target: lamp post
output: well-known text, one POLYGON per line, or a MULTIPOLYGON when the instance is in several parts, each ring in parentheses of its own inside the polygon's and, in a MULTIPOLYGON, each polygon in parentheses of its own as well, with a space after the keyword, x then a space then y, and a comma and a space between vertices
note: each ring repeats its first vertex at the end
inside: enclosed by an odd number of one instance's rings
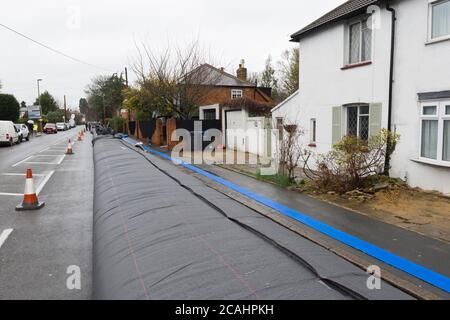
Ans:
MULTIPOLYGON (((40 82, 44 80, 42 79, 37 79, 37 83, 38 95, 38 101, 40 109, 40 116, 42 120, 42 109, 40 97, 40 82)), ((42 124, 41 126, 41 132, 42 130, 42 124)))

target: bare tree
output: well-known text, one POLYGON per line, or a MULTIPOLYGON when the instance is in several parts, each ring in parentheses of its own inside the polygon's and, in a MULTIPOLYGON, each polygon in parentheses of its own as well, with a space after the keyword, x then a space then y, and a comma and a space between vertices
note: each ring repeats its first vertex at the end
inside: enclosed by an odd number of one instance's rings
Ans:
POLYGON ((199 45, 197 40, 184 47, 169 46, 161 52, 157 52, 156 50, 145 44, 137 45, 137 59, 132 67, 138 78, 137 82, 141 96, 142 107, 159 113, 165 115, 172 115, 184 119, 189 119, 198 107, 199 103, 205 96, 220 80, 222 76, 221 71, 207 64, 211 60, 211 56, 206 55, 199 45))
POLYGON ((295 170, 299 165, 299 161, 302 156, 302 150, 300 142, 300 136, 303 135, 303 131, 299 127, 297 124, 284 124, 280 125, 278 129, 280 130, 278 142, 278 159, 279 167, 278 174, 283 176, 287 176, 290 182, 294 182, 296 178, 295 170))

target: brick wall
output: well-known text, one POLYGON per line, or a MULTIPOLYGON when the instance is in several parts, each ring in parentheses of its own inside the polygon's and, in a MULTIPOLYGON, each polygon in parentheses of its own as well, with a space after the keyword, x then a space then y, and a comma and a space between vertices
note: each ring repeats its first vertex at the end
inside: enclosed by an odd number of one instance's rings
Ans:
POLYGON ((220 104, 225 102, 231 99, 231 89, 238 89, 243 90, 243 94, 244 96, 255 100, 260 103, 269 102, 273 102, 270 98, 263 95, 260 91, 253 88, 226 87, 215 88, 211 89, 199 103, 199 105, 205 105, 220 104))

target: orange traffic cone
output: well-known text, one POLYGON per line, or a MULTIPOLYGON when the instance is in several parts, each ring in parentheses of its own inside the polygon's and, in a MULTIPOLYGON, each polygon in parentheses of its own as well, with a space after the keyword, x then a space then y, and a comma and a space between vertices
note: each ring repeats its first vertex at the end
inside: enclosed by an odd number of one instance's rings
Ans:
POLYGON ((17 206, 16 207, 16 211, 35 210, 41 209, 46 204, 43 202, 39 202, 35 191, 32 174, 32 170, 31 169, 27 169, 26 176, 25 188, 24 193, 24 198, 22 203, 17 206))
POLYGON ((82 138, 79 132, 78 134, 77 141, 82 141, 82 138))
POLYGON ((68 146, 66 151, 66 155, 70 155, 74 154, 72 148, 72 144, 70 138, 68 141, 68 146))

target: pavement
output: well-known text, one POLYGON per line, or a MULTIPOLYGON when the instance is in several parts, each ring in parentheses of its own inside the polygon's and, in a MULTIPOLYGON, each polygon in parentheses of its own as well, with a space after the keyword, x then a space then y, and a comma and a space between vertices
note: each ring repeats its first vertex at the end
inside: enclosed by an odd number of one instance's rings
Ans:
POLYGON ((0 242, 0 299, 87 299, 91 298, 92 257, 92 202, 93 178, 92 147, 88 136, 81 142, 75 142, 73 147, 75 154, 70 156, 65 155, 68 139, 74 140, 76 134, 82 127, 53 135, 42 135, 12 147, 0 147, 0 237, 4 236, 0 242), (25 174, 27 167, 33 170, 35 187, 40 201, 45 201, 45 207, 38 211, 17 212, 14 207, 22 201, 25 182, 25 174), (80 271, 81 289, 68 289, 67 281, 70 276, 77 274, 78 267, 80 271))

